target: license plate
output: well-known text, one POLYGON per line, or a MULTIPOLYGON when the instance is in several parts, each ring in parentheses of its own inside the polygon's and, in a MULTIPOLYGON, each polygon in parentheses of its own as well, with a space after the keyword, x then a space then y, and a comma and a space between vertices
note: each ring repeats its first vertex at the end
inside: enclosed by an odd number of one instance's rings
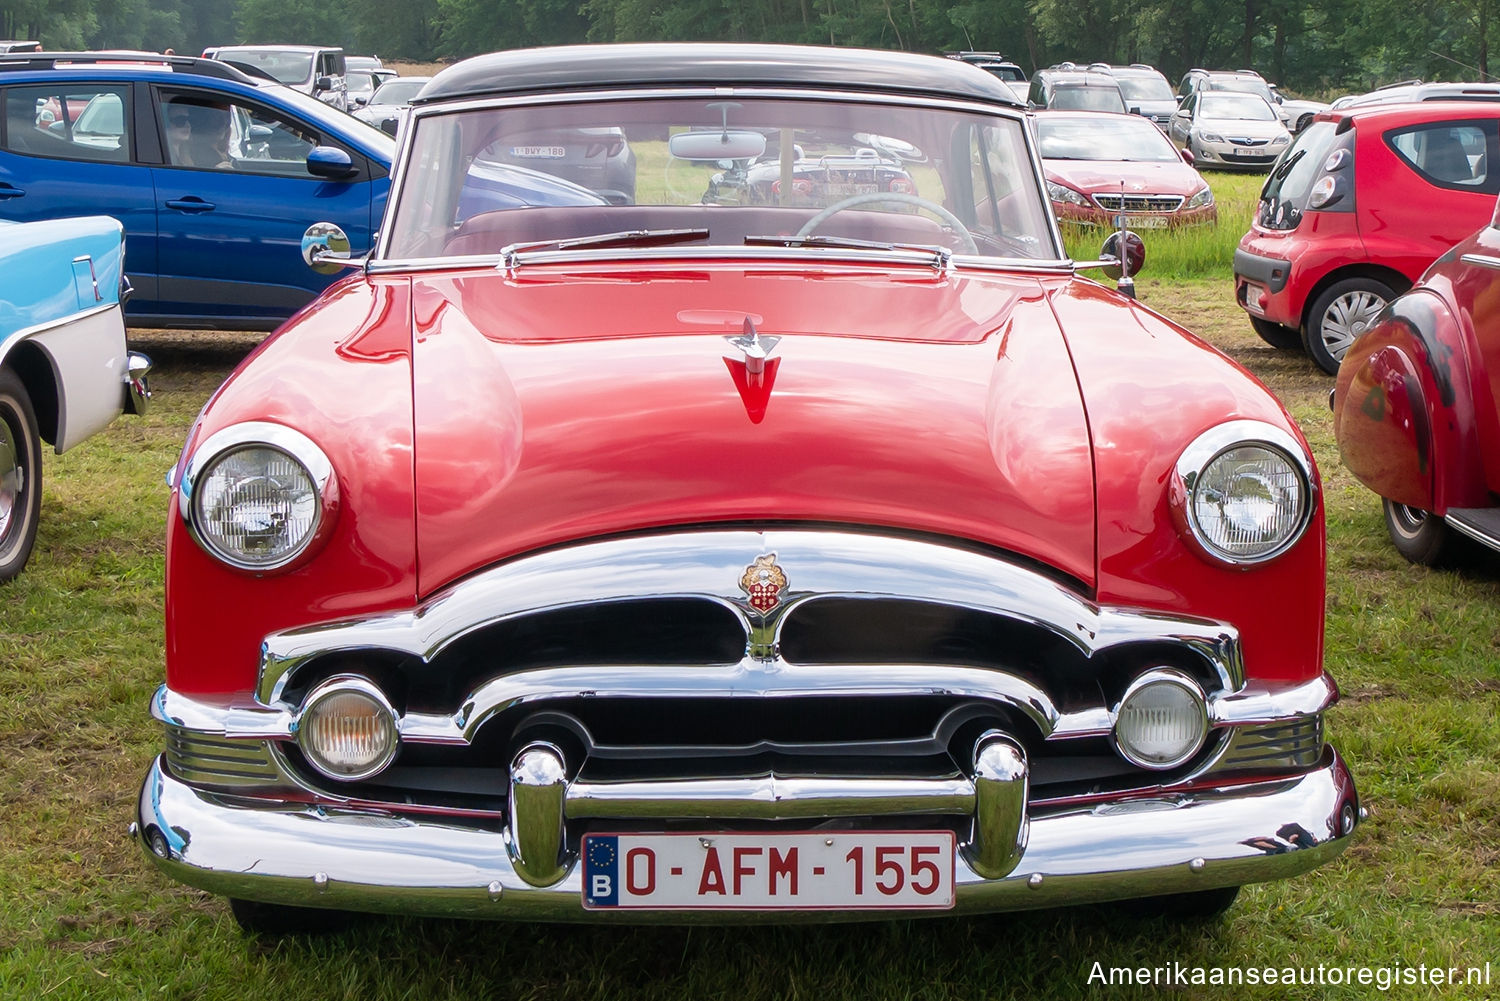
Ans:
POLYGON ((1128 228, 1149 229, 1166 228, 1169 220, 1163 216, 1149 216, 1127 215, 1124 219, 1124 223, 1128 228))
POLYGON ((833 198, 841 198, 856 195, 877 193, 881 190, 878 184, 871 182, 829 182, 824 185, 824 195, 833 198))
POLYGON ((1263 310, 1260 304, 1260 298, 1265 292, 1264 288, 1256 284, 1247 282, 1244 287, 1245 293, 1243 300, 1243 304, 1247 310, 1257 315, 1263 315, 1263 310))
POLYGON ((566 158, 566 148, 559 146, 515 146, 511 148, 511 155, 520 158, 556 159, 566 158))
POLYGON ((952 832, 930 831, 843 832, 831 833, 752 834, 644 834, 586 835, 583 841, 583 905, 587 909, 718 910, 911 909, 948 909, 954 905, 955 838, 952 832))

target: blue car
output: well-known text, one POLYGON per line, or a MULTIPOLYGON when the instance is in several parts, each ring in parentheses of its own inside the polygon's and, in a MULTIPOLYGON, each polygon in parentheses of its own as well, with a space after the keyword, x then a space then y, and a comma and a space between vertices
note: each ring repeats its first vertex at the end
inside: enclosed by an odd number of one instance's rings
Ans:
POLYGON ((51 444, 59 454, 104 428, 124 410, 141 415, 146 410, 148 359, 127 349, 121 300, 124 233, 118 221, 105 216, 22 224, 0 222, 0 582, 11 579, 25 566, 36 536, 41 496, 41 441, 51 444))
POLYGON ((126 307, 130 325, 272 330, 336 278, 307 269, 300 255, 301 238, 312 222, 333 221, 345 232, 355 257, 367 252, 385 207, 394 143, 390 136, 315 99, 271 80, 253 77, 220 61, 147 54, 35 53, 0 56, 0 219, 22 222, 94 214, 115 216, 126 228, 128 277, 136 292, 126 307))

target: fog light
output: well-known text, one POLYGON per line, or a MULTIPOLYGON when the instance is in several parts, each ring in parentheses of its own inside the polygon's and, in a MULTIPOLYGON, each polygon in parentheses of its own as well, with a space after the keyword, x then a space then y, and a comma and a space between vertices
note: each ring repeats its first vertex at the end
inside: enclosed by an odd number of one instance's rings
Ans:
POLYGON ((1158 669, 1142 674, 1127 690, 1115 712, 1114 741, 1118 752, 1130 762, 1142 767, 1157 770, 1174 768, 1192 758, 1202 747, 1208 732, 1206 699, 1200 687, 1186 675, 1173 669, 1158 669))
POLYGON ((376 686, 362 678, 341 675, 323 683, 308 696, 297 722, 297 742, 307 760, 324 775, 342 781, 354 781, 371 777, 384 770, 394 758, 399 746, 399 735, 394 711, 376 686))

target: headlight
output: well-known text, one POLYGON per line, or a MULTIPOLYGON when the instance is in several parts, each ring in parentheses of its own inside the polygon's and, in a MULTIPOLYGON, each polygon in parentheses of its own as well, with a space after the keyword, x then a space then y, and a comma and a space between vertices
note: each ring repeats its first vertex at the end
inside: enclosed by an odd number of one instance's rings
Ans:
POLYGON ((1172 509, 1182 531, 1210 560, 1237 565, 1253 565, 1271 560, 1291 547, 1309 526, 1314 506, 1315 474, 1311 460, 1291 435, 1277 427, 1256 421, 1233 421, 1202 433, 1179 457, 1171 490, 1172 509))
POLYGON ((1222 143, 1226 141, 1221 135, 1205 131, 1199 133, 1199 137, 1200 141, 1222 143))
POLYGON ((1290 137, 1285 135, 1274 137, 1270 144, 1273 146, 1281 146, 1285 145, 1290 141, 1290 137))
POLYGON ((1211 188, 1205 185, 1202 189, 1192 195, 1186 204, 1186 208, 1190 209, 1210 206, 1214 204, 1214 197, 1211 188))
POLYGON ((1115 710, 1114 743, 1119 753, 1133 764, 1150 769, 1171 769, 1191 759, 1202 748, 1208 732, 1208 719, 1205 696, 1200 687, 1187 675, 1176 670, 1163 668, 1149 671, 1133 682, 1115 710))
POLYGON ((197 542, 212 556, 238 569, 259 572, 288 569, 313 550, 314 543, 326 537, 337 508, 336 480, 327 457, 309 438, 285 426, 251 421, 227 428, 211 436, 194 451, 180 485, 180 510, 197 542))
POLYGON ((1089 207, 1089 202, 1082 194, 1064 185, 1048 180, 1047 185, 1049 197, 1052 201, 1063 202, 1085 208, 1089 207))
POLYGON ((338 676, 323 683, 309 695, 297 719, 296 732, 298 745, 309 762, 321 773, 341 781, 355 781, 377 775, 393 760, 399 747, 399 735, 395 713, 379 688, 367 680, 354 676, 338 676))

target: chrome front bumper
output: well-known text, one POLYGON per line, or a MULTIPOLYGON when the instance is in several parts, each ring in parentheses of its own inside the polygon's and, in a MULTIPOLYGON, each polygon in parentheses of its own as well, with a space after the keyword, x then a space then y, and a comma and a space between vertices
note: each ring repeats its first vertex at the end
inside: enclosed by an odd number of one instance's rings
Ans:
MULTIPOLYGON (((145 779, 133 832, 158 866, 174 879, 215 893, 283 904, 411 914, 516 920, 749 923, 880 918, 883 912, 600 912, 582 908, 581 862, 568 855, 547 886, 534 886, 520 863, 526 848, 510 836, 518 817, 481 822, 206 792, 173 778, 158 758, 145 779)), ((1010 874, 989 879, 976 871, 973 851, 959 853, 955 913, 1032 909, 1202 890, 1289 877, 1317 867, 1343 851, 1359 821, 1359 806, 1351 775, 1333 748, 1326 748, 1317 768, 1290 778, 1201 789, 1167 796, 1118 798, 1091 806, 1035 810, 1024 820, 1010 874)))

